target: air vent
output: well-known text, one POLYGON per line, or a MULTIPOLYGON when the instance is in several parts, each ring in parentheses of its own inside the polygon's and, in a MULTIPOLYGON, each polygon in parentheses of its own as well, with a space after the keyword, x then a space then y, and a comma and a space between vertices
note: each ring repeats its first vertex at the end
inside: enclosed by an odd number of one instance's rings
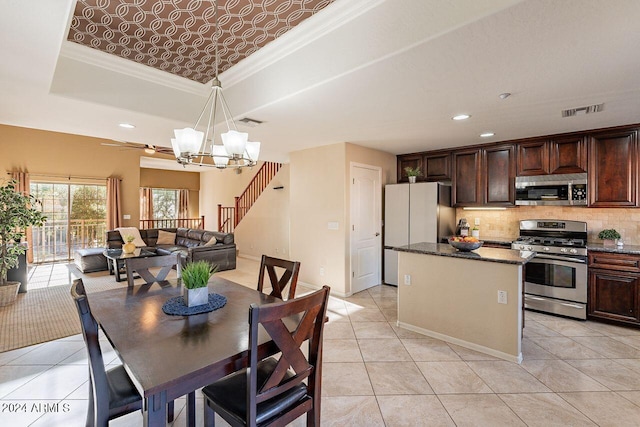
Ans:
POLYGON ((594 113, 601 112, 604 108, 604 103, 600 104, 597 104, 583 107, 579 107, 565 110, 562 111, 562 117, 571 117, 579 115, 594 113))
POLYGON ((247 118, 249 117, 244 117, 244 118, 237 120, 240 122, 249 127, 255 127, 263 123, 264 122, 255 119, 247 118))

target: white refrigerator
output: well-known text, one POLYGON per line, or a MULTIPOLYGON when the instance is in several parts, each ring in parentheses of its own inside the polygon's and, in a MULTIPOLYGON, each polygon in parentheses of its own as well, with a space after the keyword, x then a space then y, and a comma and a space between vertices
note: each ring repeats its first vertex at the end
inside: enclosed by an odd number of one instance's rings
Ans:
POLYGON ((437 242, 453 234, 455 229, 455 210, 451 206, 451 187, 438 182, 423 182, 412 184, 390 184, 385 186, 384 248, 384 283, 398 286, 398 253, 391 248, 421 242, 437 242))

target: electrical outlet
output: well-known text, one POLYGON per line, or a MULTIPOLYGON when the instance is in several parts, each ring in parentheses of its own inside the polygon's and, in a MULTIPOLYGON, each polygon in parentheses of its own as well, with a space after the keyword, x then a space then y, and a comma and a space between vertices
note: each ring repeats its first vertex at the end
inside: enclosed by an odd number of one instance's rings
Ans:
POLYGON ((474 223, 474 225, 479 226, 480 224, 480 218, 475 218, 474 223))
POLYGON ((507 291, 503 291, 499 290, 498 293, 498 303, 503 304, 507 304, 507 291))
POLYGON ((411 275, 404 275, 404 284, 407 285, 411 285, 411 275))
POLYGON ((325 275, 325 271, 324 267, 320 267, 320 276, 324 276, 325 275))

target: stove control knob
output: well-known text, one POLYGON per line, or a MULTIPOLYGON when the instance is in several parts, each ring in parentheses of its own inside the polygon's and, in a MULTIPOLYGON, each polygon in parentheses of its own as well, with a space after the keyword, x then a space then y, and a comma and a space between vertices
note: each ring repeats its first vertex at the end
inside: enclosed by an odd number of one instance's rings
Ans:
POLYGON ((551 249, 548 247, 543 247, 542 250, 544 251, 548 251, 551 249))
POLYGON ((533 249, 533 247, 531 246, 527 246, 523 248, 528 251, 534 250, 533 249))
POLYGON ((575 249, 570 249, 570 253, 575 254, 577 253, 577 250, 575 249))
MULTIPOLYGON (((560 251, 561 253, 565 253, 569 250, 566 248, 561 248, 560 251)), ((573 251, 575 251, 574 249, 573 251)))

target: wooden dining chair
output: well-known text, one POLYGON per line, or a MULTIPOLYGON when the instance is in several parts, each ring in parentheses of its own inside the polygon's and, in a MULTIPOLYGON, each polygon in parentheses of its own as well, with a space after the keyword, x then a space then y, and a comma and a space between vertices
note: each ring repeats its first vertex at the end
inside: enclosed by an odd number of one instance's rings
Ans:
POLYGON ((249 311, 249 358, 248 367, 203 388, 205 404, 205 427, 213 427, 216 412, 233 427, 246 426, 254 427, 258 425, 284 426, 306 413, 308 426, 320 427, 321 374, 323 330, 330 288, 326 285, 318 291, 295 299, 263 305, 251 304, 249 311), (280 352, 279 356, 258 360, 258 338, 262 333, 261 325, 275 344, 275 353, 280 352), (304 355, 301 346, 308 341, 308 358, 304 355), (292 324, 292 319, 298 319, 292 324))
POLYGON ((260 271, 258 281, 258 291, 263 292, 264 287, 265 271, 266 271, 270 281, 272 289, 270 295, 283 300, 283 292, 286 286, 289 285, 288 295, 287 299, 291 299, 295 298, 295 293, 297 284, 298 274, 300 267, 300 262, 275 258, 263 255, 261 260, 260 271), (279 278, 275 267, 283 268, 284 270, 279 278))
MULTIPOLYGON (((110 419, 111 420, 143 408, 143 401, 122 364, 107 371, 105 367, 98 336, 98 325, 91 312, 82 279, 76 279, 73 283, 70 291, 76 305, 80 320, 84 340, 87 348, 89 359, 89 404, 86 422, 86 426, 99 427, 107 427, 110 419)), ((173 421, 174 415, 174 401, 167 403, 168 414, 167 418, 169 422, 173 421)))
POLYGON ((144 258, 133 258, 125 260, 125 264, 128 286, 134 286, 134 279, 136 273, 148 284, 165 280, 171 270, 175 267, 177 272, 177 277, 181 278, 181 266, 179 253, 170 255, 156 256, 144 258), (149 268, 162 267, 155 276, 149 268))

